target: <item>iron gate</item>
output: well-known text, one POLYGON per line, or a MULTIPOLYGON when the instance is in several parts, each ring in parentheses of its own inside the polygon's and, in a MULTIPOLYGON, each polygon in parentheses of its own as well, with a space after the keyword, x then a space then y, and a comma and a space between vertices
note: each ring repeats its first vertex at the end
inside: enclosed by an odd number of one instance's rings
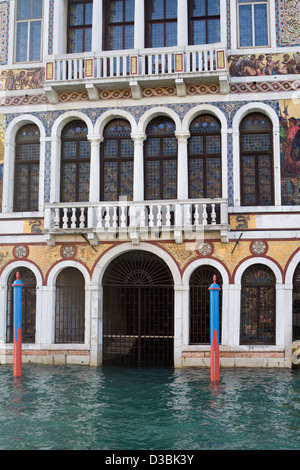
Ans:
POLYGON ((146 252, 139 251, 123 254, 111 263, 104 277, 103 284, 103 365, 116 364, 149 366, 168 365, 173 365, 174 327, 174 293, 172 276, 164 262, 154 255, 146 252))

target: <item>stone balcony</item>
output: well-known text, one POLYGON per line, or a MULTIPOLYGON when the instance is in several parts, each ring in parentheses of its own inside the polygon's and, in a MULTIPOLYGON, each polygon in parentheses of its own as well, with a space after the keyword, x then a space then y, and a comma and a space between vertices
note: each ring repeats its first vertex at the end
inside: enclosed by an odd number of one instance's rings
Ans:
POLYGON ((185 201, 175 200, 149 201, 137 202, 127 201, 88 203, 57 203, 45 205, 44 235, 48 245, 54 245, 58 237, 72 235, 70 236, 81 235, 92 245, 97 245, 100 241, 117 239, 122 240, 131 240, 133 244, 138 244, 140 240, 155 239, 173 239, 177 243, 181 243, 185 240, 192 240, 200 239, 209 232, 220 238, 223 242, 227 242, 229 229, 228 220, 228 203, 226 199, 194 199, 185 201))
POLYGON ((143 88, 151 86, 176 86, 177 96, 185 96, 187 92, 185 87, 197 84, 212 83, 217 85, 221 94, 228 94, 228 79, 229 75, 226 59, 226 49, 215 45, 207 45, 205 46, 193 46, 157 49, 110 51, 103 51, 95 53, 69 54, 57 56, 49 56, 46 62, 46 73, 44 85, 45 92, 51 104, 56 104, 59 99, 59 94, 70 90, 87 92, 90 100, 99 100, 99 90, 128 89, 131 93, 133 99, 141 99, 143 88))

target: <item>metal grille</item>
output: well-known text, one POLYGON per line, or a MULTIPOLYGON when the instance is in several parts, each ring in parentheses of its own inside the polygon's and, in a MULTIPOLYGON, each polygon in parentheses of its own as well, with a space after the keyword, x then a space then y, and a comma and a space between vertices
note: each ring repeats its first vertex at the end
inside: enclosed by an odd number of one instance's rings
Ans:
POLYGON ((293 281, 293 341, 298 340, 300 340, 300 263, 299 263, 295 271, 293 281))
POLYGON ((171 274, 164 262, 154 255, 144 252, 132 252, 122 255, 111 263, 105 275, 103 283, 104 307, 103 342, 103 364, 120 364, 149 366, 166 365, 173 365, 174 323, 174 297, 173 282, 171 274))
POLYGON ((56 288, 55 328, 55 343, 84 343, 84 316, 85 294, 85 285, 83 276, 76 268, 65 268, 59 275, 57 279, 56 288))
MULTIPOLYGON (((222 279, 220 273, 214 268, 210 266, 202 266, 195 270, 191 277, 190 284, 190 344, 210 344, 210 294, 208 289, 213 281, 213 275, 216 274, 217 278, 217 282, 220 287, 222 287, 222 279)), ((221 288, 219 300, 219 319, 220 325, 219 329, 220 335, 220 342, 221 340, 222 306, 222 290, 221 288)))
POLYGON ((268 267, 258 264, 252 266, 246 270, 243 276, 242 281, 241 310, 241 321, 240 344, 275 344, 275 320, 276 314, 275 307, 276 303, 275 300, 276 296, 275 289, 275 277, 272 271, 268 267))
POLYGON ((8 279, 7 310, 6 337, 7 343, 13 343, 13 301, 14 294, 12 285, 16 278, 16 273, 19 272, 21 280, 24 286, 22 289, 22 342, 27 343, 34 343, 35 341, 36 308, 36 280, 34 274, 29 269, 20 267, 20 268, 14 270, 10 275, 8 279))

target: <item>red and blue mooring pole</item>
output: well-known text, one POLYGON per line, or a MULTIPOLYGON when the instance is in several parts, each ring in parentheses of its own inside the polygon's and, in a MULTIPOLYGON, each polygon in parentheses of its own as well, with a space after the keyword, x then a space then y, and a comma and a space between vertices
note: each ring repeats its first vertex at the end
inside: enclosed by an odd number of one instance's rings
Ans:
POLYGON ((23 286, 22 282, 19 278, 19 271, 16 274, 16 279, 12 286, 14 289, 14 300, 13 323, 13 347, 14 345, 13 353, 13 374, 16 378, 22 376, 22 290, 23 286))
POLYGON ((216 281, 216 274, 213 277, 213 283, 209 286, 210 296, 210 327, 211 349, 211 382, 219 382, 219 296, 220 288, 216 281))

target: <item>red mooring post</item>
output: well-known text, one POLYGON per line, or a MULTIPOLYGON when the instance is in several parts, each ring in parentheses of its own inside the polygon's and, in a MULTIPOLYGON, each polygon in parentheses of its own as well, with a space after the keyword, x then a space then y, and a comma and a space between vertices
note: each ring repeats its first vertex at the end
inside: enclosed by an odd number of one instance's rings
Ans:
POLYGON ((213 282, 209 288, 210 294, 210 328, 211 350, 211 383, 215 383, 219 381, 219 296, 220 288, 216 281, 216 274, 213 277, 213 282))
POLYGON ((13 374, 16 378, 22 376, 22 289, 23 285, 21 280, 19 280, 19 271, 16 274, 16 279, 12 286, 14 289, 14 301, 13 324, 13 374))

